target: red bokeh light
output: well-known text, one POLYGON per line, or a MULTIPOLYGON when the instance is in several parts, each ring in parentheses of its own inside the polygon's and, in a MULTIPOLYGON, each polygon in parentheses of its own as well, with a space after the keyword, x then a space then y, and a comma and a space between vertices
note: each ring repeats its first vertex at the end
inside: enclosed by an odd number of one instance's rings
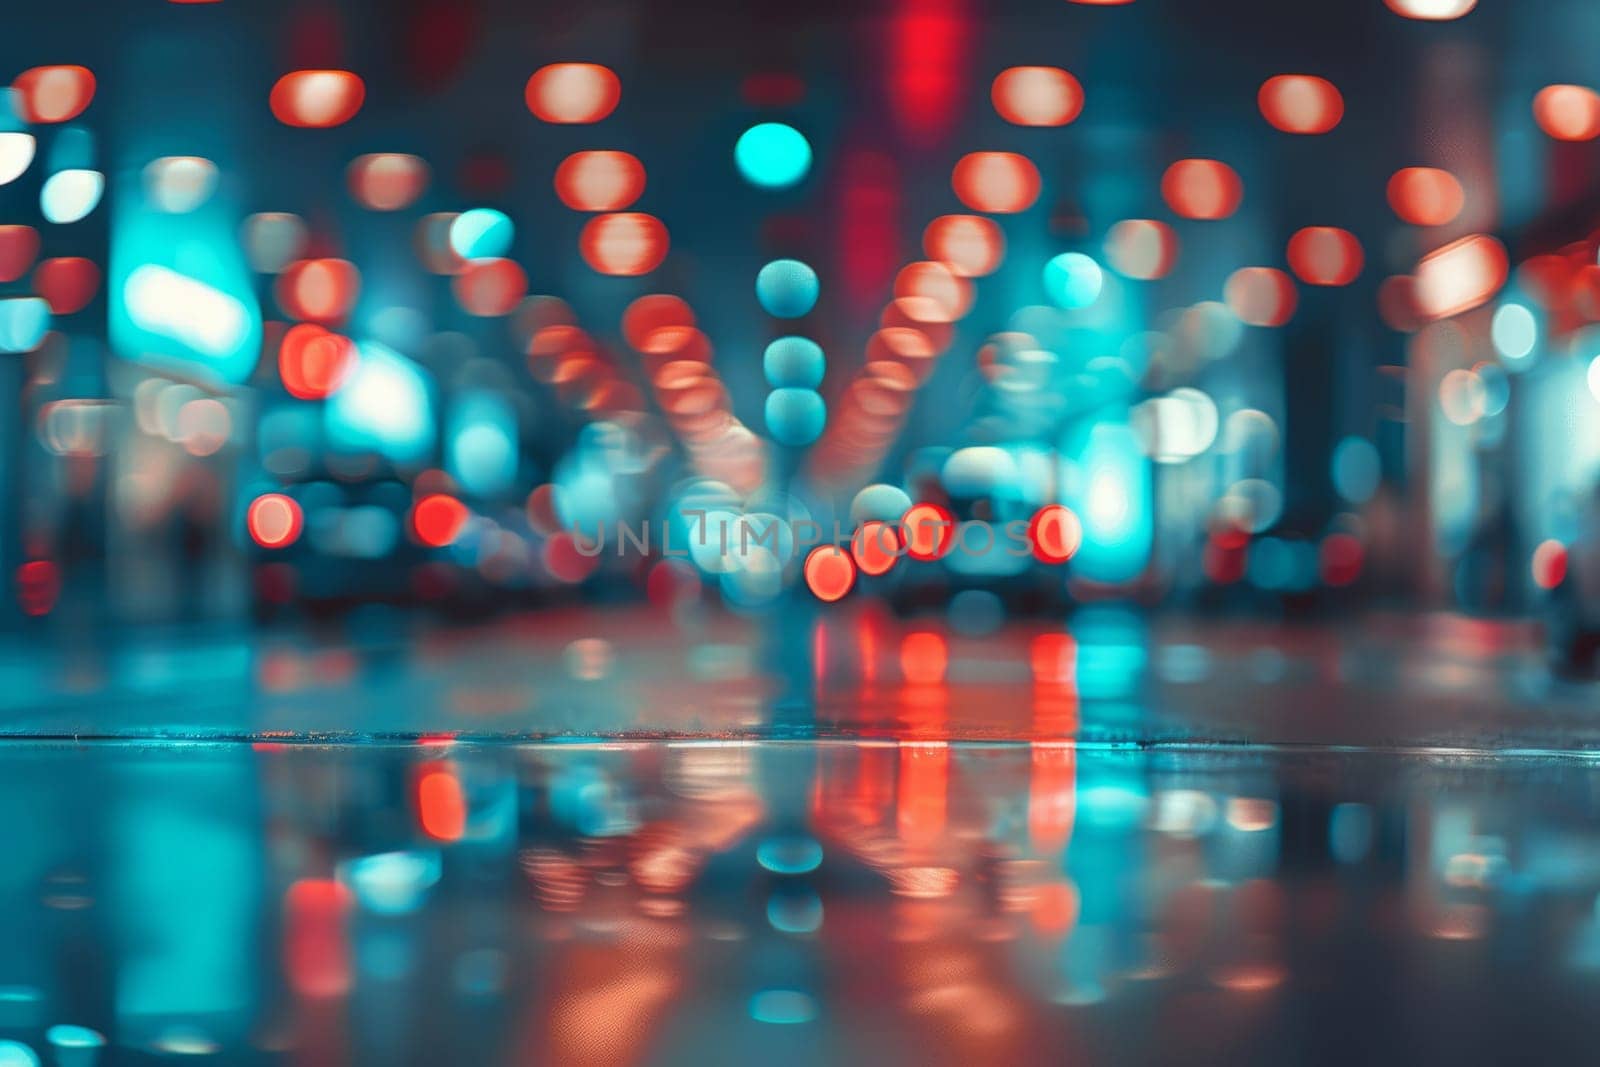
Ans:
POLYGON ((1071 123, 1081 114, 1084 103, 1083 88, 1075 77, 1063 69, 1045 66, 1020 66, 1005 69, 994 80, 991 90, 991 99, 998 114, 1007 121, 1018 125, 1034 127, 1057 127, 1071 123))
POLYGON ((898 532, 893 524, 875 520, 863 522, 852 538, 851 553, 857 566, 862 573, 872 576, 883 575, 893 568, 902 552, 902 546, 898 532))
POLYGON ((31 560, 19 565, 15 575, 19 607, 26 616, 40 617, 49 613, 59 598, 61 583, 59 568, 55 562, 48 560, 31 560))
POLYGON ((1433 320, 1452 316, 1482 305, 1499 291, 1508 276, 1509 262, 1505 247, 1495 238, 1479 233, 1461 238, 1423 257, 1416 266, 1413 294, 1416 306, 1424 319, 1433 320))
POLYGON ((274 117, 286 125, 299 128, 331 128, 350 121, 359 111, 365 99, 365 86, 363 80, 352 72, 341 70, 301 70, 286 74, 275 84, 268 101, 274 117))
POLYGON ((1038 170, 1031 160, 1017 153, 1003 152, 974 152, 965 156, 956 164, 952 176, 952 186, 958 198, 972 210, 996 214, 1010 214, 1025 211, 1038 200, 1042 184, 1038 170))
POLYGON ((584 228, 580 236, 580 252, 588 265, 599 273, 618 276, 639 276, 653 271, 664 261, 669 249, 669 236, 666 226, 654 216, 641 213, 615 213, 594 217, 584 228))
POLYGON ((1064 506, 1051 504, 1040 508, 1029 523, 1028 534, 1029 543, 1035 557, 1045 563, 1064 563, 1075 555, 1082 542, 1082 526, 1074 512, 1064 506))
POLYGON ((900 529, 906 540, 907 554, 910 558, 921 561, 937 560, 947 554, 953 546, 955 535, 955 525, 952 513, 938 504, 924 502, 915 504, 902 515, 900 529))
POLYGON ((1156 220, 1132 219, 1119 222, 1110 228, 1105 243, 1107 258, 1111 266, 1126 277, 1142 280, 1154 280, 1166 276, 1175 265, 1179 244, 1176 234, 1170 226, 1156 220))
POLYGON ((285 896, 283 911, 283 970, 290 988, 301 996, 319 998, 340 996, 349 990, 351 982, 351 965, 345 921, 352 904, 352 895, 343 885, 333 879, 302 879, 291 884, 285 896))
POLYGON ((337 390, 357 363, 358 355, 354 344, 348 339, 314 324, 299 324, 286 331, 279 346, 279 374, 286 391, 298 399, 323 399, 337 390))
POLYGON ((616 212, 631 206, 643 193, 646 183, 646 173, 643 165, 634 155, 619 151, 582 151, 569 156, 559 165, 554 178, 555 192, 564 205, 576 211, 593 212, 616 212))
POLYGON ((420 499, 414 506, 411 518, 411 525, 418 541, 429 547, 443 547, 453 543, 465 525, 469 516, 468 508, 458 500, 446 494, 431 494, 420 499))
POLYGON ((1536 547, 1531 560, 1531 573, 1534 583, 1541 588, 1546 590, 1555 589, 1565 578, 1568 565, 1568 552, 1565 545, 1553 538, 1542 542, 1536 547))
POLYGON ((856 567, 850 555, 838 546, 822 545, 813 549, 808 555, 803 568, 805 581, 812 592, 821 600, 831 602, 839 600, 849 592, 855 581, 856 567))
POLYGON ((44 260, 35 269, 32 280, 34 291, 49 303, 52 313, 59 316, 74 314, 88 305, 98 292, 101 281, 101 270, 92 260, 80 257, 64 257, 44 260))
POLYGON ((941 262, 956 275, 969 278, 986 276, 998 268, 1003 260, 1006 246, 1003 232, 993 220, 977 215, 945 215, 934 219, 923 232, 923 249, 928 258, 941 262))
POLYGON ((628 344, 636 350, 643 351, 650 349, 652 336, 661 330, 675 328, 692 328, 696 321, 692 308, 681 298, 668 294, 648 294, 633 301, 625 311, 622 320, 623 335, 628 344))
POLYGON ((1258 104, 1262 114, 1271 125, 1282 131, 1297 134, 1323 134, 1337 126, 1344 114, 1344 101, 1338 89, 1329 81, 1312 75, 1286 74, 1269 78, 1258 91, 1258 104))
POLYGON ((585 124, 599 122, 611 114, 620 102, 621 86, 617 75, 607 67, 589 63, 558 63, 543 67, 531 76, 525 88, 525 101, 530 111, 543 121, 554 124, 585 124))
POLYGON ((285 269, 275 282, 275 293, 279 304, 288 315, 298 319, 325 324, 341 323, 350 312, 360 291, 361 280, 359 271, 354 264, 342 259, 324 258, 298 261, 285 269))
POLYGON ((431 838, 441 841, 456 841, 462 837, 466 829, 467 807, 465 795, 458 777, 449 769, 439 768, 426 771, 417 779, 417 814, 420 827, 431 838))
POLYGON ((23 276, 33 264, 41 245, 38 231, 31 226, 20 224, 0 224, 0 283, 15 281, 23 276))
POLYGON ((1267 327, 1281 326, 1291 318, 1297 305, 1297 292, 1293 282, 1287 274, 1274 268, 1260 267, 1247 267, 1233 272, 1224 286, 1224 299, 1230 309, 1243 322, 1249 325, 1267 327))
POLYGON ((906 681, 915 684, 928 685, 940 683, 945 679, 948 663, 948 650, 944 636, 938 632, 916 631, 905 635, 901 641, 900 662, 903 675, 906 681))
POLYGON ((21 119, 32 124, 57 123, 69 121, 83 112, 92 101, 96 90, 96 77, 87 67, 73 65, 52 65, 30 68, 16 77, 12 86, 17 92, 21 119))
POLYGON ((280 549, 290 546, 298 540, 303 528, 303 514, 300 505, 292 498, 282 493, 267 493, 256 497, 248 507, 246 515, 247 531, 257 545, 266 549, 280 549))
POLYGON ((1458 180, 1447 171, 1435 168, 1409 167, 1396 172, 1389 181, 1386 190, 1388 202, 1395 213, 1402 221, 1421 226, 1439 226, 1452 221, 1464 207, 1464 193, 1458 180))
POLYGON ((378 211, 395 211, 404 209, 414 203, 426 189, 430 180, 430 169, 425 161, 414 155, 399 153, 379 153, 360 156, 352 161, 347 171, 348 184, 354 198, 365 207, 378 211))
POLYGON ((469 262, 452 281, 452 289, 458 303, 469 314, 480 317, 495 317, 510 314, 527 293, 527 277, 521 266, 511 259, 478 259, 469 262))
POLYGON ((1176 162, 1167 169, 1161 183, 1162 196, 1171 209, 1181 217, 1199 220, 1217 220, 1226 218, 1236 211, 1242 201, 1243 185, 1239 175, 1225 163, 1209 159, 1184 159, 1176 162))
POLYGON ((1313 226, 1301 229, 1290 238, 1287 248, 1287 259, 1294 274, 1307 284, 1322 286, 1346 286, 1359 275, 1364 264, 1364 253, 1359 240, 1350 232, 1334 227, 1313 226))

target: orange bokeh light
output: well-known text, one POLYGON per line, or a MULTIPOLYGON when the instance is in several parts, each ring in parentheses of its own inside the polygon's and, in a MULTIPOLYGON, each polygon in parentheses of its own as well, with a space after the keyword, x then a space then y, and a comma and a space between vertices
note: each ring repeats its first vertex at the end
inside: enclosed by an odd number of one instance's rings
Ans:
POLYGON ((554 124, 585 124, 599 122, 611 114, 620 102, 621 86, 617 75, 607 67, 589 63, 558 63, 543 67, 530 77, 525 90, 525 101, 530 111, 543 121, 554 124))
POLYGON ((619 151, 584 151, 571 154, 559 165, 554 178, 555 192, 564 205, 576 211, 593 212, 610 212, 622 210, 632 205, 643 193, 646 183, 646 173, 643 165, 634 155, 619 151))
POLYGON ((808 555, 804 565, 804 577, 808 587, 821 600, 831 602, 839 600, 849 592, 855 581, 856 567, 849 554, 835 545, 821 545, 813 549, 808 555))
POLYGON ((1395 213, 1402 221, 1421 226, 1442 226, 1456 218, 1464 206, 1464 192, 1458 180, 1449 172, 1441 169, 1424 167, 1408 167, 1398 171, 1391 177, 1386 190, 1388 202, 1395 213))
POLYGON ((1293 282, 1283 271, 1266 267, 1247 267, 1236 271, 1228 278, 1224 288, 1224 299, 1230 309, 1243 322, 1249 325, 1267 327, 1281 326, 1291 318, 1297 305, 1297 292, 1293 282))
POLYGON ((1271 125, 1284 132, 1309 135, 1326 133, 1337 126, 1344 114, 1344 102, 1339 90, 1330 82, 1317 76, 1298 74, 1286 74, 1269 78, 1258 91, 1258 105, 1262 114, 1271 125))
POLYGON ((1181 217, 1199 220, 1217 220, 1226 218, 1236 211, 1242 201, 1243 185, 1239 175, 1225 163, 1209 159, 1184 159, 1176 162, 1167 169, 1161 183, 1162 196, 1171 209, 1181 217))
POLYGON ((51 65, 31 68, 16 77, 12 86, 17 92, 21 119, 33 124, 66 122, 81 114, 92 102, 96 89, 96 78, 88 68, 76 65, 51 65))
POLYGON ((669 236, 666 226, 652 215, 640 213, 613 213, 594 217, 584 228, 580 236, 580 253, 591 268, 602 274, 621 276, 639 276, 655 270, 664 260, 669 249, 669 236))
POLYGON ((341 70, 301 70, 286 74, 276 83, 270 94, 269 105, 274 116, 282 123, 296 128, 328 128, 342 125, 358 113, 365 99, 365 86, 363 80, 352 72, 341 70))
POLYGON ((1005 255, 1005 239, 1000 227, 993 220, 977 215, 945 215, 934 219, 923 232, 923 249, 928 258, 944 263, 955 275, 966 277, 980 277, 988 275, 999 267, 1005 255))
POLYGON ((1166 276, 1175 264, 1179 245, 1176 234, 1171 227, 1159 221, 1146 219, 1131 219, 1116 223, 1108 232, 1105 243, 1107 259, 1115 270, 1127 277, 1139 280, 1154 280, 1166 276))
POLYGON ((246 522, 248 533, 257 545, 266 549, 280 549, 293 544, 299 537, 303 528, 303 512, 297 501, 281 493, 268 493, 256 497, 247 509, 246 522))
POLYGON ((906 266, 897 275, 893 290, 896 298, 923 298, 932 301, 939 311, 924 321, 949 323, 963 318, 970 310, 975 298, 974 286, 970 281, 957 275, 941 261, 919 261, 906 266))
POLYGON ((1060 68, 1044 66, 1019 66, 1005 69, 995 79, 991 88, 991 99, 998 114, 1007 121, 1017 125, 1035 127, 1057 127, 1071 123, 1080 115, 1084 104, 1083 88, 1074 76, 1060 68))
POLYGON ((1010 214, 1025 211, 1038 200, 1042 184, 1038 170, 1031 160, 1017 153, 1003 152, 974 152, 965 156, 956 164, 952 176, 952 186, 958 198, 971 209, 996 214, 1010 214))
POLYGON ((1565 141, 1588 141, 1600 136, 1600 94, 1586 87, 1568 84, 1558 84, 1545 87, 1536 94, 1532 107, 1535 120, 1542 130, 1552 138, 1565 141))
POLYGON ((1346 230, 1333 227, 1314 226, 1301 229, 1290 238, 1287 248, 1287 259, 1295 275, 1308 284, 1322 286, 1346 286, 1359 275, 1364 264, 1364 253, 1359 240, 1346 230))

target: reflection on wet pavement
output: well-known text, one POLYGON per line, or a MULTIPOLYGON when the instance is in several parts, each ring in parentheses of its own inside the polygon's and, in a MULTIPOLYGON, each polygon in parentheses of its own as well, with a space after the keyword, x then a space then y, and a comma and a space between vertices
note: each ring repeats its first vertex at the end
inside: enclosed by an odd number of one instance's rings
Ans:
POLYGON ((104 1062, 138 1062, 157 1053, 211 1053, 225 1062, 604 1063, 1084 1063, 1547 1060, 1588 1050, 1588 1010, 1600 988, 1600 768, 1583 756, 1522 759, 1031 743, 969 744, 908 737, 893 741, 353 745, 10 742, 0 747, 0 793, 10 814, 0 907, 0 1037, 60 1058, 104 1037, 104 1062))

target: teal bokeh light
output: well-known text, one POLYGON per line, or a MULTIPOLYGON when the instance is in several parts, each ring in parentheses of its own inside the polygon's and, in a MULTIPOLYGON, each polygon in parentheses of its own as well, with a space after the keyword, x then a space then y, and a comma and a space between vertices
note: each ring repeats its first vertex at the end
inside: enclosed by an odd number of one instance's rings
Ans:
POLYGON ((814 270, 803 262, 791 259, 780 259, 767 263, 757 275, 756 290, 758 301, 767 313, 778 318, 798 318, 807 314, 815 307, 820 291, 820 283, 814 270))
POLYGON ((453 251, 463 259, 501 258, 510 250, 514 235, 513 223, 505 213, 490 208, 473 208, 458 215, 449 228, 449 242, 453 251))
POLYGON ((1045 289, 1051 300, 1063 308, 1074 309, 1087 307, 1098 299, 1104 283, 1103 272, 1098 263, 1090 257, 1081 253, 1071 252, 1056 256, 1046 265, 1043 276, 1045 289))
POLYGON ((804 180, 812 164, 812 149, 805 137, 793 127, 780 123, 769 122, 753 126, 740 137, 735 148, 735 162, 742 176, 754 186, 772 189, 788 188, 804 180))

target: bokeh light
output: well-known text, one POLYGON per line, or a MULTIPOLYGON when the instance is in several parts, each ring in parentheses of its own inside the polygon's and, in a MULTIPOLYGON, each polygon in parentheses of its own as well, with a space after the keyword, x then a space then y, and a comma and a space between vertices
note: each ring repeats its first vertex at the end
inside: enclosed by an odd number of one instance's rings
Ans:
POLYGON ((669 249, 669 236, 666 226, 652 215, 641 213, 611 213, 597 216, 586 224, 580 236, 580 253, 587 264, 598 273, 617 276, 639 276, 655 270, 665 259, 669 249))
POLYGON ((1600 94, 1586 87, 1568 84, 1546 86, 1536 94, 1533 101, 1533 115, 1540 128, 1551 137, 1563 141, 1588 141, 1600 136, 1600 94))
POLYGON ((620 211, 633 205, 644 192, 646 181, 645 167, 634 155, 618 151, 584 151, 571 154, 558 166, 554 179, 554 187, 558 197, 564 205, 576 211, 593 212, 609 212, 620 211))
POLYGON ((769 433, 778 443, 793 447, 800 447, 811 444, 820 436, 826 424, 827 412, 823 398, 814 389, 793 387, 774 388, 768 395, 765 404, 765 420, 769 433))
POLYGON ((952 187, 958 198, 970 209, 993 214, 1015 214, 1031 208, 1040 195, 1042 184, 1038 170, 1031 160, 1017 153, 985 151, 970 153, 957 162, 952 175, 952 187))
POLYGON ((942 558, 953 548, 955 537, 955 523, 952 513, 938 504, 924 502, 912 505, 901 517, 900 528, 906 543, 907 555, 914 560, 930 561, 942 558))
POLYGON ((1067 252, 1052 258, 1044 267, 1043 282, 1045 291, 1056 304, 1067 309, 1084 308, 1094 303, 1100 295, 1104 281, 1102 269, 1096 261, 1083 253, 1067 252))
POLYGON ((1418 226, 1437 226, 1446 224, 1455 219, 1464 206, 1465 196, 1459 181, 1447 171, 1438 168, 1408 167, 1396 172, 1391 178, 1386 189, 1388 203, 1401 220, 1418 226))
POLYGON ((1040 508, 1031 519, 1028 529, 1028 540, 1035 558, 1047 563, 1056 564, 1067 562, 1076 554, 1082 542, 1083 530, 1076 514, 1066 507, 1058 504, 1051 504, 1040 508))
POLYGON ((556 63, 541 68, 531 76, 525 87, 525 102, 529 110, 540 119, 551 124, 590 124, 603 120, 615 110, 621 98, 621 84, 616 74, 607 67, 590 63, 556 63))
POLYGON ((1364 254, 1359 240, 1346 230, 1333 227, 1314 226, 1301 229, 1291 236, 1287 248, 1287 259, 1295 275, 1307 284, 1322 286, 1341 286, 1349 284, 1360 274, 1364 263, 1364 254))
POLYGON ((377 153, 358 156, 347 168, 347 178, 352 197, 369 210, 389 212, 402 210, 416 202, 427 189, 430 179, 430 170, 427 163, 418 156, 404 153, 377 153))
POLYGON ((459 305, 470 314, 479 317, 498 317, 510 314, 527 294, 527 277, 521 266, 512 259, 495 258, 473 260, 452 280, 452 290, 459 305))
POLYGON ((56 172, 46 180, 40 191, 40 209, 46 220, 55 224, 71 224, 86 218, 99 205, 105 186, 104 176, 97 171, 84 169, 68 169, 56 172))
POLYGON ((995 78, 991 88, 991 99, 998 114, 1007 121, 1017 125, 1035 127, 1057 127, 1071 123, 1081 114, 1084 104, 1083 88, 1075 77, 1063 69, 1045 66, 1020 66, 1006 69, 995 78))
POLYGON ((1131 219, 1115 223, 1108 232, 1104 246, 1108 262, 1119 274, 1138 280, 1154 280, 1167 276, 1175 264, 1178 252, 1178 238, 1171 227, 1159 221, 1146 219, 1131 219))
POLYGON ((812 149, 805 136, 793 127, 782 123, 768 122, 758 124, 745 131, 735 143, 734 158, 739 172, 750 184, 767 189, 785 189, 800 183, 810 171, 813 156, 812 149))
POLYGON ((778 259, 765 264, 758 273, 755 285, 756 295, 761 306, 768 314, 778 318, 790 319, 802 317, 810 313, 816 305, 820 294, 820 283, 816 272, 807 264, 795 259, 778 259))
POLYGON ((283 493, 268 493, 256 497, 247 508, 246 522, 248 533, 257 545, 266 549, 279 549, 288 547, 298 540, 303 527, 303 512, 298 502, 283 493))
POLYGON ((277 301, 287 314, 297 319, 326 324, 341 323, 349 314, 362 288, 360 273, 353 263, 342 259, 324 258, 299 261, 290 265, 278 278, 275 287, 277 301))
POLYGON ((30 68, 18 75, 12 83, 20 108, 20 117, 30 124, 49 124, 67 122, 81 114, 92 102, 96 89, 96 78, 88 68, 76 65, 53 65, 30 68))
POLYGON ((15 131, 0 131, 0 186, 4 186, 16 180, 28 169, 34 158, 36 151, 36 140, 31 134, 15 131))
POLYGON ((1326 79, 1305 74, 1286 74, 1272 77, 1263 83, 1258 93, 1258 105, 1262 114, 1273 127, 1288 133, 1310 135, 1327 133, 1338 125, 1344 115, 1344 100, 1338 89, 1326 79))
POLYGON ((315 324, 303 323, 290 328, 284 335, 279 345, 278 361, 280 380, 289 394, 300 399, 325 399, 343 384, 356 364, 357 354, 354 344, 346 338, 315 324))
POLYGON ((40 236, 34 227, 22 224, 0 224, 0 283, 15 281, 25 275, 33 264, 40 248, 40 236))
POLYGON ((101 281, 101 270, 92 260, 82 257, 59 257, 42 261, 35 270, 32 279, 35 292, 47 301, 53 314, 58 316, 73 315, 88 305, 98 292, 101 281))
POLYGON ((1409 18, 1430 21, 1441 21, 1457 19, 1471 12, 1479 0, 1384 0, 1389 8, 1396 13, 1409 18))
POLYGON ((815 389, 822 383, 826 369, 824 350, 815 342, 805 337, 787 336, 776 339, 767 346, 763 356, 763 371, 769 385, 774 388, 792 387, 796 388, 815 389))
POLYGON ((1217 220, 1229 217, 1238 209, 1243 197, 1243 184, 1238 174, 1226 164, 1213 159, 1184 159, 1174 163, 1164 173, 1161 184, 1161 193, 1168 206, 1181 217, 1198 220, 1217 220))
POLYGON ((854 584, 856 576, 856 567, 850 555, 838 546, 822 545, 813 549, 807 556, 803 570, 807 586, 819 599, 829 602, 839 601, 848 593, 854 584))
POLYGON ((365 100, 365 84, 359 76, 344 70, 300 70, 283 75, 272 89, 269 100, 270 109, 275 117, 286 125, 299 128, 329 128, 341 125, 355 117, 365 100))
POLYGON ((511 249, 514 236, 514 227, 510 218, 503 212, 490 208, 474 208, 456 215, 450 225, 449 238, 451 250, 464 260, 502 257, 511 249))
POLYGON ((1503 245, 1493 237, 1476 234, 1461 238, 1423 257, 1417 265, 1413 295, 1417 309, 1425 319, 1439 319, 1449 317, 1482 305, 1494 296, 1505 282, 1509 268, 1508 256, 1503 245))
POLYGON ((219 176, 216 165, 208 159, 192 156, 159 158, 146 165, 143 174, 145 194, 153 206, 164 213, 181 214, 195 210, 209 200, 217 187, 219 176))
POLYGON ((1238 270, 1229 276, 1224 288, 1224 299, 1229 309, 1243 322, 1249 325, 1264 327, 1278 327, 1290 320, 1296 308, 1298 300, 1296 286, 1287 274, 1274 268, 1260 267, 1246 267, 1238 270))
POLYGON ((1006 246, 1003 232, 993 220, 977 215, 944 215, 933 220, 923 232, 923 250, 929 258, 943 263, 958 276, 971 278, 987 276, 997 269, 1003 260, 1006 246))
POLYGON ((444 547, 454 542, 465 526, 470 514, 465 505, 450 495, 440 493, 426 496, 416 502, 411 513, 411 529, 420 543, 429 547, 444 547))

